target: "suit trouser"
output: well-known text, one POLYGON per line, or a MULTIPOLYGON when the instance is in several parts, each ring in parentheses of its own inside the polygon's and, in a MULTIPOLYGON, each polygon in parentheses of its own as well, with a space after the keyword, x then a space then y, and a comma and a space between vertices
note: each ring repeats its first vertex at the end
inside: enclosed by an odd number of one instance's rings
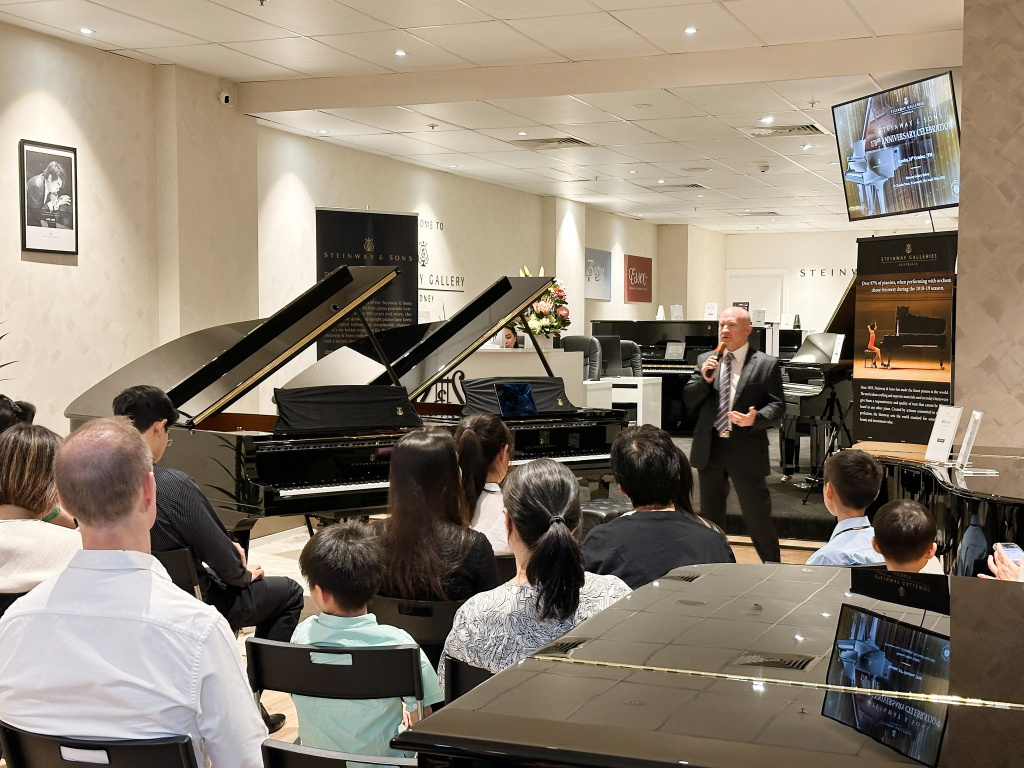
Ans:
POLYGON ((244 588, 238 589, 211 584, 204 600, 215 607, 228 621, 234 632, 244 627, 255 626, 255 637, 289 643, 293 631, 297 625, 304 605, 303 588, 290 578, 269 576, 252 582, 244 588))
POLYGON ((781 557, 778 537, 771 515, 771 500, 763 470, 762 457, 738 454, 731 440, 713 435, 710 456, 707 467, 698 470, 700 488, 701 514, 724 529, 726 525, 726 504, 731 482, 737 493, 746 530, 752 540, 758 555, 765 562, 780 562, 781 557))

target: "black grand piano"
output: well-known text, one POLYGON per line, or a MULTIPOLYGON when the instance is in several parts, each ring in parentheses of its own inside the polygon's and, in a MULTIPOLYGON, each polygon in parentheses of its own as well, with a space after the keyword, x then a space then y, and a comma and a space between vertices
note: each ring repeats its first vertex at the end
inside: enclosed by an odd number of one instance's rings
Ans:
POLYGON ((895 320, 895 332, 891 334, 884 334, 880 347, 886 367, 892 368, 892 359, 904 350, 935 350, 938 356, 940 370, 944 369, 947 341, 947 322, 944 318, 916 315, 910 312, 909 306, 901 305, 896 307, 895 320))
MULTIPOLYGON (((172 429, 173 442, 160 463, 187 472, 199 485, 228 529, 243 540, 259 518, 281 515, 305 515, 327 520, 379 510, 386 505, 391 447, 407 432, 423 423, 455 429, 462 411, 462 405, 426 402, 433 386, 546 291, 552 279, 503 277, 445 322, 394 329, 378 336, 368 330, 368 338, 330 354, 284 387, 370 383, 412 405, 412 419, 397 419, 403 426, 353 428, 342 422, 303 430, 275 431, 278 415, 258 413, 256 388, 347 316, 361 316, 360 308, 394 280, 398 270, 384 267, 341 267, 268 319, 226 324, 183 336, 156 348, 97 383, 64 411, 74 428, 89 419, 111 415, 113 397, 129 385, 150 384, 165 390, 181 414, 172 429), (368 372, 368 378, 346 381, 344 376, 368 372)), ((626 421, 622 410, 578 409, 571 413, 508 420, 517 438, 517 462, 546 456, 564 463, 580 476, 608 473, 610 444, 626 421)))

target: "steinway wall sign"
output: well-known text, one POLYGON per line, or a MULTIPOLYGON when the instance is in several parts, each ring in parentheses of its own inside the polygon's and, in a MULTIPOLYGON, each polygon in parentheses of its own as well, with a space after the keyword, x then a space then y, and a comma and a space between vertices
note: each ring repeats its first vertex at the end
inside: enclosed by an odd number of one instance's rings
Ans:
MULTIPOLYGON (((417 320, 417 298, 419 251, 418 214, 384 213, 355 210, 317 209, 315 213, 318 279, 322 279, 340 266, 398 266, 401 274, 389 286, 363 308, 363 313, 375 332, 415 324, 417 320)), ((318 359, 341 347, 367 336, 358 317, 350 316, 335 326, 317 342, 318 359)))

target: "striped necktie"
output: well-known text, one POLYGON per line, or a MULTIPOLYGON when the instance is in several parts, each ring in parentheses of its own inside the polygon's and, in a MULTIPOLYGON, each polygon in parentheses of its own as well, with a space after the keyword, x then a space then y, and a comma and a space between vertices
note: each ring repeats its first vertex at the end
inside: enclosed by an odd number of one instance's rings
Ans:
POLYGON ((717 416, 714 426, 717 433, 721 434, 729 429, 730 423, 727 415, 730 410, 731 388, 731 365, 734 358, 732 351, 726 353, 720 367, 719 386, 719 398, 717 416))

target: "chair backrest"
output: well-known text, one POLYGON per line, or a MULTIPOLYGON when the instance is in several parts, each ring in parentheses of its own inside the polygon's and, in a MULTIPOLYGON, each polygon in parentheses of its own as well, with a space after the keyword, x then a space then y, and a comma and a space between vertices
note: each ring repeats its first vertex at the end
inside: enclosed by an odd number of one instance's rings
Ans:
POLYGON ((514 555, 510 554, 506 555, 496 555, 495 558, 497 571, 499 580, 503 583, 509 581, 515 577, 518 571, 514 555))
MULTIPOLYGON (((351 763, 366 764, 367 756, 357 755, 308 747, 272 739, 266 739, 262 746, 264 768, 343 768, 351 763)), ((414 767, 418 765, 418 758, 404 758, 389 757, 370 759, 371 764, 382 764, 414 767)))
POLYGON ((485 669, 474 666, 460 660, 453 659, 445 655, 442 660, 445 672, 445 703, 448 704, 471 690, 495 675, 485 669))
POLYGON ((596 336, 601 348, 601 371, 603 376, 609 369, 616 370, 622 368, 621 349, 621 340, 619 336, 596 336))
POLYGON ((632 375, 637 377, 642 376, 642 361, 641 348, 635 341, 627 340, 620 341, 620 356, 623 367, 628 369, 632 369, 632 375))
POLYGON ((202 593, 193 555, 189 548, 178 549, 152 553, 161 563, 167 571, 173 583, 185 591, 192 592, 198 599, 202 600, 202 593))
POLYGON ((335 699, 363 699, 413 697, 419 701, 423 699, 419 648, 415 645, 349 648, 299 645, 250 637, 246 641, 247 672, 251 689, 255 692, 270 690, 292 694, 335 699), (329 655, 338 657, 337 663, 328 660, 329 655))
POLYGON ((0 616, 1 618, 9 607, 19 598, 28 593, 0 593, 0 616))
POLYGON ((584 380, 596 380, 600 378, 602 371, 602 359, 601 345, 594 336, 568 336, 561 340, 562 349, 569 352, 579 351, 583 353, 583 362, 584 380))
POLYGON ((394 626, 404 630, 421 645, 432 644, 443 644, 451 630, 455 614, 464 601, 451 602, 406 600, 375 595, 371 600, 369 609, 377 618, 379 623, 394 626))
POLYGON ((196 756, 189 736, 180 736, 142 740, 86 740, 30 733, 0 722, 0 743, 8 768, 52 768, 62 766, 100 764, 115 768, 197 768, 196 756))

